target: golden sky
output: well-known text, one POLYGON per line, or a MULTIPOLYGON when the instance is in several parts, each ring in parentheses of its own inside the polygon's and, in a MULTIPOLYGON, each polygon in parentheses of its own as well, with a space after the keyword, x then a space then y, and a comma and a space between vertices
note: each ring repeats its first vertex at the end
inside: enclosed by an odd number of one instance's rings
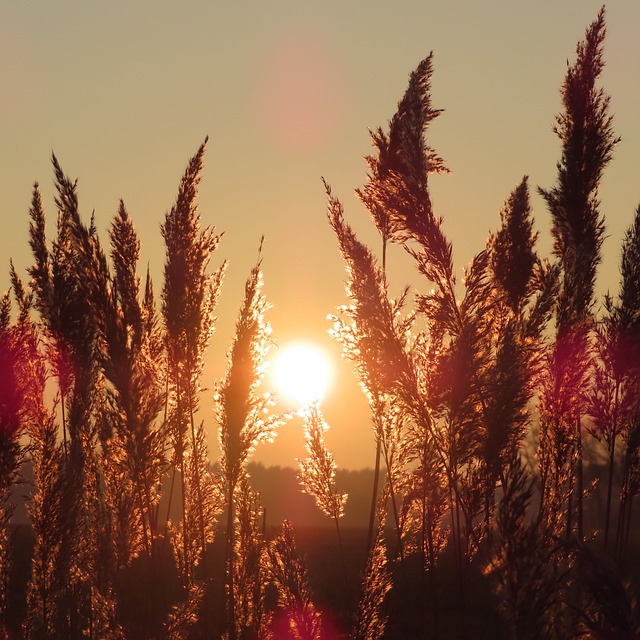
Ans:
MULTIPOLYGON (((222 373, 248 271, 254 263, 261 235, 265 235, 264 259, 265 293, 273 307, 270 315, 275 343, 304 338, 317 341, 337 362, 341 349, 328 338, 326 315, 345 302, 343 265, 325 215, 324 176, 344 203, 347 217, 368 243, 377 248, 376 233, 352 191, 366 181, 363 157, 371 150, 367 129, 386 125, 405 89, 408 75, 429 51, 434 50, 433 104, 446 110, 430 129, 429 140, 454 173, 431 179, 434 206, 452 243, 459 274, 498 223, 500 206, 525 173, 532 187, 553 185, 560 147, 551 129, 560 107, 559 90, 567 63, 602 2, 589 0, 539 0, 532 2, 461 0, 452 4, 425 0, 272 1, 152 0, 33 0, 0 4, 0 186, 3 198, 0 284, 7 288, 9 257, 21 274, 29 266, 28 211, 33 181, 40 182, 51 229, 55 223, 50 155, 54 150, 67 174, 79 180, 80 205, 87 219, 93 210, 99 231, 105 233, 122 197, 142 240, 142 268, 149 264, 159 293, 164 253, 159 227, 174 199, 185 164, 208 133, 210 137, 199 201, 203 223, 226 233, 212 265, 230 259, 218 312, 218 330, 210 349, 207 386, 222 373)), ((617 290, 620 241, 640 200, 640 82, 639 0, 614 0, 608 6, 603 85, 610 96, 615 130, 623 139, 605 176, 600 195, 608 229, 599 291, 617 290)), ((336 378, 326 400, 327 442, 340 466, 362 467, 373 464, 374 447, 364 401, 347 365, 336 365, 336 378)), ((267 463, 292 464, 304 454, 299 424, 291 423, 271 447, 261 447, 256 456, 267 463)), ((407 256, 395 248, 388 257, 392 294, 408 283, 424 288, 407 256)), ((532 197, 541 248, 549 249, 548 218, 538 195, 532 197)), ((213 416, 202 416, 214 431, 213 416)))

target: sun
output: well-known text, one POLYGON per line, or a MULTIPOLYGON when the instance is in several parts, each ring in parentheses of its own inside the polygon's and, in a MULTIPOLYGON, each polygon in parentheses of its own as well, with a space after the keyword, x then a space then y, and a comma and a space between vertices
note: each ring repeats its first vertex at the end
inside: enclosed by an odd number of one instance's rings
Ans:
POLYGON ((330 378, 330 367, 327 359, 319 348, 302 342, 285 346, 278 354, 275 359, 273 372, 276 385, 279 391, 292 401, 304 406, 321 401, 327 389, 330 378))

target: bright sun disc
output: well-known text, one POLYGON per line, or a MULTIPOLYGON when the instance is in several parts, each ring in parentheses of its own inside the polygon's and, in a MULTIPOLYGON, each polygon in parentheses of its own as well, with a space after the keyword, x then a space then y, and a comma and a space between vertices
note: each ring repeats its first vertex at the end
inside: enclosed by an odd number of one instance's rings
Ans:
POLYGON ((274 365, 274 377, 278 389, 293 401, 302 405, 321 401, 329 382, 330 372, 327 360, 319 350, 311 346, 299 344, 287 347, 278 355, 274 365))

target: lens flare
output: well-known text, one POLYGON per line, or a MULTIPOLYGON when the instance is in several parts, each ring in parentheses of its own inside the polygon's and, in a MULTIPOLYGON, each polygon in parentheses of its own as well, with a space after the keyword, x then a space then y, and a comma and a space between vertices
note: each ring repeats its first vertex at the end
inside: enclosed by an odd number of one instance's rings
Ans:
POLYGON ((266 49, 259 65, 256 89, 256 110, 263 131, 279 146, 290 152, 301 153, 314 152, 336 136, 345 117, 347 86, 344 69, 339 57, 330 44, 311 29, 302 29, 283 34, 266 49))

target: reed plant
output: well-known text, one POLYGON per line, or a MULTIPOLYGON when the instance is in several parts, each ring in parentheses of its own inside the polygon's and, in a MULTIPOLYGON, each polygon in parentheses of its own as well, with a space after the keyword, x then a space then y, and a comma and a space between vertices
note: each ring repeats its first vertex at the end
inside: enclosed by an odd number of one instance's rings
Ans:
MULTIPOLYGON (((45 398, 46 385, 50 375, 48 354, 53 353, 51 344, 45 351, 42 344, 42 325, 33 321, 27 339, 31 349, 29 383, 29 417, 26 427, 29 443, 29 456, 32 466, 34 481, 34 492, 28 510, 35 537, 30 578, 27 589, 27 615, 24 625, 26 637, 37 639, 52 637, 56 632, 55 620, 61 589, 55 578, 54 563, 59 547, 62 533, 61 496, 59 489, 59 480, 66 450, 66 441, 59 438, 56 416, 59 399, 55 402, 53 407, 48 407, 45 398)), ((34 188, 30 213, 32 218, 30 233, 31 243, 36 259, 32 272, 31 290, 41 286, 41 298, 45 296, 50 284, 48 251, 44 234, 44 208, 37 183, 34 188)))
POLYGON ((342 204, 325 182, 328 218, 347 271, 347 302, 331 316, 331 333, 354 368, 369 405, 375 453, 371 509, 357 605, 350 591, 354 561, 346 561, 341 524, 347 496, 335 485, 336 463, 324 440, 328 426, 317 404, 302 410, 307 457, 299 461, 298 483, 336 527, 345 585, 342 613, 319 611, 311 590, 312 581, 288 520, 272 536, 247 466, 257 445, 272 439, 287 416, 273 413, 274 399, 262 389, 272 342, 262 275, 262 249, 248 277, 225 372, 215 385, 213 418, 219 428, 220 464, 212 464, 207 446, 209 426, 199 415, 204 357, 213 334, 216 306, 227 263, 210 268, 222 236, 202 224, 197 202, 207 139, 190 160, 160 230, 167 250, 158 310, 149 273, 143 286, 139 271, 140 242, 125 204, 120 201, 104 250, 94 223, 81 217, 77 186, 52 156, 58 223, 50 243, 40 188, 33 186, 29 240, 34 260, 25 286, 11 265, 11 292, 0 299, 0 636, 22 638, 229 638, 321 640, 329 636, 329 618, 341 625, 346 637, 365 640, 404 636, 446 638, 457 616, 467 622, 473 611, 474 588, 494 587, 497 637, 520 639, 634 638, 640 627, 629 563, 635 532, 632 505, 640 490, 640 377, 639 373, 640 207, 623 240, 619 292, 605 297, 603 314, 596 312, 596 280, 605 228, 597 191, 616 144, 607 94, 597 85, 604 66, 605 10, 588 27, 561 86, 562 110, 554 127, 562 146, 555 187, 538 189, 551 215, 552 261, 539 256, 528 177, 522 177, 505 201, 497 225, 458 280, 450 241, 430 196, 430 180, 449 169, 425 137, 442 110, 433 108, 431 90, 434 60, 430 53, 415 69, 387 129, 374 130, 366 184, 356 192, 380 234, 381 257, 364 244, 346 219, 342 204), (27 507, 34 538, 26 596, 27 613, 20 630, 11 626, 14 550, 11 544, 12 503, 25 459, 33 468, 33 490, 27 507), (583 484, 585 454, 604 455, 602 531, 587 529, 583 511, 593 506, 583 484), (392 242, 404 249, 421 277, 416 294, 406 287, 392 297, 386 251, 392 242), (224 564, 218 577, 208 559, 215 556, 217 531, 224 527, 224 564), (128 601, 139 583, 146 601, 137 608, 128 601), (168 518, 172 502, 179 498, 181 518, 168 518), (166 523, 160 508, 165 482, 168 486, 166 523), (224 592, 224 607, 215 606, 218 585, 224 592))
POLYGON ((540 466, 546 517, 555 519, 566 515, 566 533, 583 539, 583 443, 582 416, 586 413, 585 400, 589 385, 590 364, 593 355, 591 338, 596 271, 601 259, 601 248, 605 230, 604 221, 599 209, 598 190, 604 170, 612 158, 613 149, 620 140, 613 133, 612 117, 609 112, 609 98, 597 84, 604 66, 603 49, 606 32, 604 7, 586 31, 584 40, 578 43, 575 62, 568 67, 561 91, 563 111, 556 119, 555 132, 562 144, 562 156, 557 166, 557 184, 549 189, 539 189, 551 214, 551 231, 554 239, 553 252, 560 267, 560 283, 556 311, 556 340, 549 357, 548 378, 543 388, 540 410, 541 438, 540 466))
POLYGON ((204 513, 205 493, 202 462, 206 454, 198 449, 204 441, 197 437, 195 415, 198 407, 201 375, 205 350, 213 333, 215 317, 213 313, 218 297, 226 263, 213 273, 208 273, 208 265, 212 254, 219 244, 220 238, 211 228, 201 229, 196 201, 207 138, 189 162, 180 184, 175 204, 165 217, 161 230, 166 246, 162 308, 167 359, 167 396, 169 429, 173 450, 173 473, 180 472, 182 504, 182 517, 179 536, 181 540, 181 563, 183 584, 187 588, 193 579, 192 571, 198 565, 202 566, 203 578, 207 580, 206 557, 206 546, 212 534, 211 523, 205 521, 204 513), (192 467, 192 486, 187 485, 186 455, 196 462, 192 467), (195 492, 193 496, 188 495, 191 490, 195 492), (197 539, 197 544, 189 543, 197 539))
POLYGON ((103 508, 103 495, 97 449, 97 423, 95 418, 102 394, 102 380, 97 359, 98 339, 92 313, 85 313, 86 290, 83 275, 89 262, 101 253, 94 225, 85 228, 80 219, 76 183, 66 178, 54 154, 53 159, 58 213, 57 236, 50 251, 46 245, 45 218, 37 185, 34 190, 31 213, 30 243, 36 260, 31 272, 35 303, 39 313, 49 361, 59 390, 64 454, 57 468, 59 473, 55 479, 46 474, 42 479, 55 482, 55 487, 44 488, 45 493, 59 492, 57 540, 53 554, 54 612, 53 628, 60 637, 79 638, 86 628, 105 634, 117 633, 111 584, 111 554, 99 543, 109 539, 109 515, 103 508))
POLYGON ((593 375, 594 383, 590 390, 588 407, 590 418, 589 431, 606 450, 607 464, 606 487, 606 504, 603 526, 603 550, 608 551, 609 535, 611 526, 614 477, 617 458, 622 469, 619 518, 616 533, 616 554, 621 562, 625 556, 629 534, 631 501, 638 491, 638 422, 640 391, 638 369, 639 328, 638 323, 638 292, 640 285, 639 259, 640 243, 640 209, 637 209, 633 222, 626 232, 623 243, 620 270, 621 276, 620 289, 617 298, 607 294, 604 305, 606 314, 596 326, 597 344, 593 375))
POLYGON ((270 306, 262 293, 261 257, 252 270, 245 284, 245 296, 236 325, 236 333, 229 353, 227 370, 216 391, 216 415, 219 426, 219 437, 222 451, 221 469, 227 513, 225 567, 225 579, 227 610, 227 627, 229 638, 233 640, 238 637, 238 624, 235 598, 237 591, 235 582, 237 567, 236 523, 238 515, 236 511, 236 491, 247 476, 246 465, 256 446, 275 437, 276 429, 282 422, 282 417, 269 413, 274 401, 269 394, 260 392, 260 386, 267 367, 266 357, 272 344, 270 339, 271 327, 264 315, 270 306))

